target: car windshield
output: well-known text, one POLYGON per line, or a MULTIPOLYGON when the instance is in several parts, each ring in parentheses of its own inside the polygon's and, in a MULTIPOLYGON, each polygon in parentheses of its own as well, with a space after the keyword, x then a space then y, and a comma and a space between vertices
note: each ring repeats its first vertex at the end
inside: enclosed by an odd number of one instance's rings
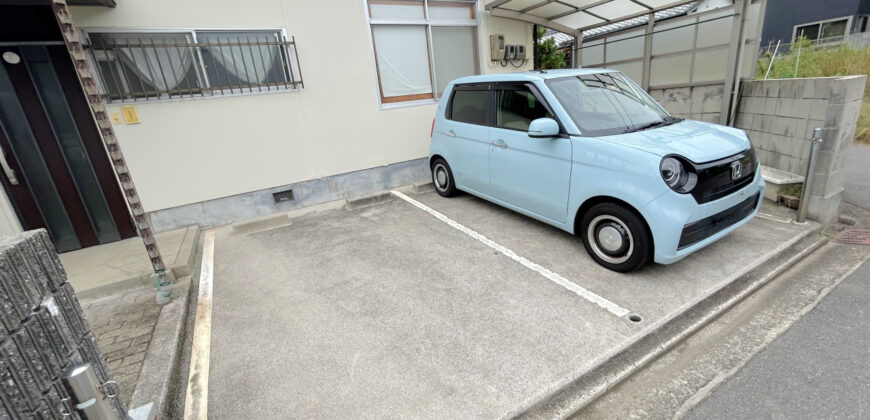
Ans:
POLYGON ((671 124, 682 120, 673 117, 645 92, 631 80, 618 72, 609 72, 550 79, 546 83, 584 136, 604 136, 644 130, 671 124))

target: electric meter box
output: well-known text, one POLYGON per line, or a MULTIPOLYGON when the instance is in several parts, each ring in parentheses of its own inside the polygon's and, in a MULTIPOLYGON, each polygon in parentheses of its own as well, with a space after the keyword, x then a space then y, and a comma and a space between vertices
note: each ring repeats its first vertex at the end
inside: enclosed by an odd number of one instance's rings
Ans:
POLYGON ((523 45, 516 45, 515 59, 518 60, 524 60, 526 57, 525 46, 523 45))
POLYGON ((505 49, 505 59, 508 60, 515 60, 516 58, 516 45, 507 45, 505 49))
POLYGON ((504 36, 501 34, 491 34, 490 37, 491 60, 496 61, 502 61, 505 57, 505 51, 504 36))

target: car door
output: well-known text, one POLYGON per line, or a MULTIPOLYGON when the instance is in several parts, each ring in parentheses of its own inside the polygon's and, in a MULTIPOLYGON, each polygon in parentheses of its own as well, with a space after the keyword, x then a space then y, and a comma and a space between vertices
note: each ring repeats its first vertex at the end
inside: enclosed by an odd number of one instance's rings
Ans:
POLYGON ((569 138, 558 137, 548 138, 533 138, 528 136, 528 127, 532 120, 539 118, 554 118, 551 110, 532 83, 517 83, 513 84, 497 84, 493 86, 495 103, 495 122, 490 131, 490 194, 494 198, 544 218, 563 223, 567 220, 567 207, 569 191, 572 146, 569 138))
POLYGON ((490 118, 488 105, 490 92, 488 83, 482 84, 458 85, 454 87, 447 105, 445 122, 443 126, 443 133, 449 146, 450 154, 447 158, 458 187, 461 189, 486 195, 489 191, 489 155, 488 122, 490 118))

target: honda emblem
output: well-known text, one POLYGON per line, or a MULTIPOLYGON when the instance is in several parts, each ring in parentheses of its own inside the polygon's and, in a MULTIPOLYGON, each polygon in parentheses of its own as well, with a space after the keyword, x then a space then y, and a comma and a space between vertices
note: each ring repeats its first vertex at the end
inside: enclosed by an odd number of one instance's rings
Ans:
POLYGON ((731 180, 735 180, 741 177, 742 173, 742 165, 741 161, 737 160, 739 161, 734 161, 731 165, 731 180))

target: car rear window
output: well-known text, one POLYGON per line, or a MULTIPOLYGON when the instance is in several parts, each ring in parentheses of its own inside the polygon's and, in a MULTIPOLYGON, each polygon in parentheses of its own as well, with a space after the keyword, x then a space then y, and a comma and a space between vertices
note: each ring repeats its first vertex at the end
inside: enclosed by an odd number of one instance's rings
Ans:
POLYGON ((454 92, 451 102, 451 108, 450 119, 456 121, 474 124, 486 125, 486 107, 489 95, 489 92, 485 90, 458 90, 454 92))

